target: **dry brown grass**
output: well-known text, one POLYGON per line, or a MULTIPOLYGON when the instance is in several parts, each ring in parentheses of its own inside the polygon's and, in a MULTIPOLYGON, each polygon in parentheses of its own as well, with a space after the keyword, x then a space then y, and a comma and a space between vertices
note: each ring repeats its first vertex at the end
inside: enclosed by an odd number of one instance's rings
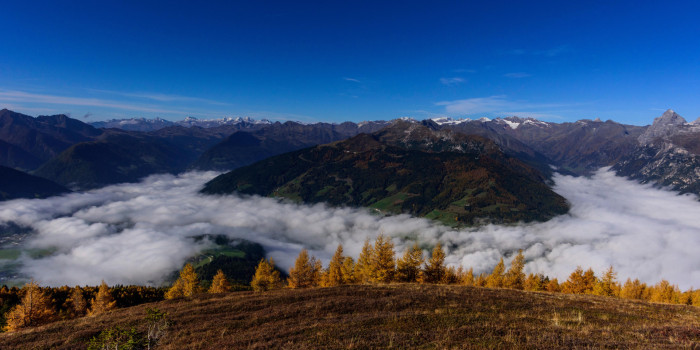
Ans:
POLYGON ((431 349, 512 348, 642 348, 646 349, 673 348, 700 349, 700 307, 665 305, 603 297, 452 286, 416 285, 385 285, 380 286, 349 286, 300 290, 281 290, 263 293, 239 292, 223 295, 199 295, 189 300, 172 300, 117 310, 99 316, 59 322, 45 326, 0 336, 0 348, 37 349, 84 349, 88 340, 102 330, 115 325, 134 326, 141 331, 146 330, 143 320, 145 307, 156 307, 169 313, 174 323, 159 349, 263 349, 276 348, 295 349, 318 348, 322 349, 411 348, 431 349))

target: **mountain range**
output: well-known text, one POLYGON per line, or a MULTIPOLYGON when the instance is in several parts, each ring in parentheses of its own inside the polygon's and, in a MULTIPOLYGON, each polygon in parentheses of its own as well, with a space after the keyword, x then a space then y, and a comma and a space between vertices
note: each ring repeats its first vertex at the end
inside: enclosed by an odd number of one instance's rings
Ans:
MULTIPOLYGON (((234 171, 236 174, 257 173, 260 179, 277 177, 292 181, 301 175, 295 172, 309 173, 294 186, 292 183, 274 181, 287 196, 306 202, 326 201, 333 204, 385 206, 381 201, 395 195, 417 198, 418 191, 398 188, 401 171, 414 172, 420 169, 410 168, 420 156, 448 178, 454 175, 447 166, 453 157, 460 159, 460 167, 483 167, 487 178, 504 177, 499 172, 512 171, 533 184, 549 185, 553 169, 571 175, 588 175, 600 167, 610 167, 618 174, 683 192, 700 194, 700 122, 688 122, 670 109, 648 126, 625 125, 613 121, 581 120, 570 123, 543 122, 532 118, 482 118, 477 120, 438 118, 420 121, 410 119, 337 124, 257 121, 249 118, 226 118, 217 120, 198 120, 191 117, 175 123, 161 119, 110 120, 88 124, 64 115, 31 117, 5 109, 0 111, 0 165, 47 179, 70 189, 90 189, 109 184, 135 181, 152 173, 177 173, 189 170, 234 171), (324 159, 309 158, 326 152, 336 164, 356 164, 361 160, 336 152, 362 146, 371 154, 374 166, 390 164, 391 157, 402 159, 395 171, 384 175, 393 177, 384 190, 396 184, 393 190, 363 198, 348 194, 339 181, 317 189, 312 183, 327 183, 326 179, 311 179, 308 174, 316 174, 319 178, 333 171, 324 159), (303 169, 298 163, 288 169, 265 168, 272 156, 277 161, 302 155, 314 165, 303 169), (308 186, 307 192, 299 191, 300 185, 308 186), (491 160, 488 168, 480 157, 491 160)), ((404 198, 385 207, 389 212, 405 211, 425 216, 434 210, 446 211, 444 203, 431 207, 428 193, 419 195, 420 199, 404 198)), ((498 191, 480 188, 499 201, 514 194, 495 182, 498 191)), ((449 187, 446 178, 431 180, 437 189, 449 187)), ((251 193, 272 195, 280 193, 262 187, 251 193)), ((560 210, 544 210, 539 220, 560 210)), ((509 211, 521 204, 530 205, 521 197, 509 211)), ((449 209, 439 217, 453 216, 449 209)), ((428 181, 429 175, 422 176, 420 182, 428 181)), ((476 187, 460 188, 458 192, 476 187)), ((455 198, 450 204, 466 197, 455 198)))

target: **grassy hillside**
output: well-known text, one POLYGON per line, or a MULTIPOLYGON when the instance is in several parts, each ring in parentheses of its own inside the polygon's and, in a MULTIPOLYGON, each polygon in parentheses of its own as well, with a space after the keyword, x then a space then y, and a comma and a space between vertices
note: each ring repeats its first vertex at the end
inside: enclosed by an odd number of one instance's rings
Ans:
POLYGON ((245 348, 249 349, 292 348, 346 349, 351 348, 600 348, 695 348, 700 345, 700 308, 689 306, 665 305, 603 297, 440 285, 357 285, 303 290, 281 290, 264 293, 239 292, 222 295, 200 295, 190 300, 172 300, 117 310, 98 316, 59 322, 36 328, 0 335, 0 348, 32 349, 37 348, 76 349, 86 348, 88 340, 104 329, 117 325, 134 328, 139 332, 145 332, 145 307, 156 307, 168 313, 174 322, 158 349, 202 349, 245 348))

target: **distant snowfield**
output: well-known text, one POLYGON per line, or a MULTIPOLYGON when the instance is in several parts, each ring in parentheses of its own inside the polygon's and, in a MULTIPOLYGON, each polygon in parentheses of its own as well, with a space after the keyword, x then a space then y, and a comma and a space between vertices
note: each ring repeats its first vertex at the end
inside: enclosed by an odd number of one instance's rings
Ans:
POLYGON ((116 185, 84 193, 77 193, 40 200, 17 200, 0 203, 0 222, 13 221, 32 228, 37 232, 23 243, 23 249, 52 249, 51 256, 34 259, 25 254, 20 258, 22 272, 46 285, 98 284, 103 279, 110 284, 159 284, 167 273, 180 268, 187 258, 206 248, 206 243, 194 243, 192 237, 204 234, 222 234, 261 243, 281 267, 288 268, 302 248, 307 248, 326 263, 339 242, 343 244, 346 254, 357 257, 366 238, 373 239, 380 231, 394 238, 398 255, 415 240, 427 250, 438 241, 447 246, 447 263, 474 268, 475 272, 490 271, 502 255, 510 257, 519 249, 523 249, 527 260, 526 270, 564 279, 579 265, 593 268, 598 274, 612 264, 621 280, 632 276, 650 284, 666 279, 684 289, 700 286, 700 204, 694 196, 683 196, 618 177, 605 168, 590 178, 557 175, 555 190, 569 200, 572 205, 570 213, 545 222, 507 226, 491 225, 473 229, 455 230, 424 219, 404 215, 378 217, 363 209, 333 208, 323 205, 296 205, 262 197, 216 196, 199 195, 197 190, 216 173, 189 173, 178 176, 162 175, 148 177, 140 183, 116 185))

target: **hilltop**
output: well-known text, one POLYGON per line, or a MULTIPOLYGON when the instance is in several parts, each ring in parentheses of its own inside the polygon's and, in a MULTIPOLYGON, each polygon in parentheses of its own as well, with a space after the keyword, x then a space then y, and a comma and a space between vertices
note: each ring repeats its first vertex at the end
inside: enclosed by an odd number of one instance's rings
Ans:
POLYGON ((299 290, 280 290, 263 293, 242 292, 214 295, 200 294, 191 299, 171 300, 120 309, 93 317, 58 322, 44 326, 0 335, 0 343, 7 348, 28 349, 32 348, 85 349, 90 338, 112 326, 134 327, 139 333, 147 330, 143 320, 146 307, 155 307, 168 313, 174 322, 158 349, 274 348, 509 348, 697 348, 700 344, 700 308, 585 295, 571 295, 459 286, 400 284, 387 285, 357 285, 299 290))

